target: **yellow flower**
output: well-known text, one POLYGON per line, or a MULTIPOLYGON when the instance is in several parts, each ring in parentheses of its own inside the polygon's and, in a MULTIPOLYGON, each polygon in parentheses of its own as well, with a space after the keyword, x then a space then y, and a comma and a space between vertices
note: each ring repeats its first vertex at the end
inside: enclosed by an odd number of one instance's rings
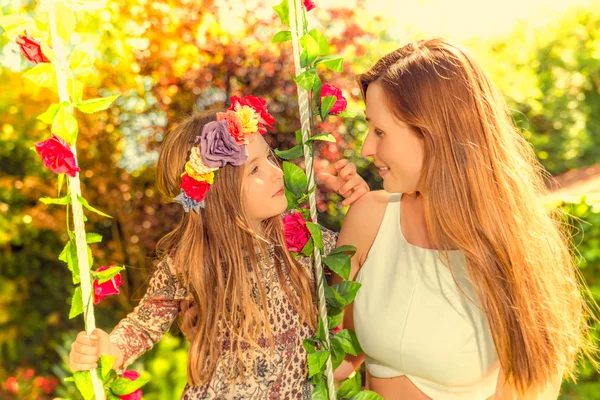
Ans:
MULTIPOLYGON (((198 146, 192 148, 189 160, 186 164, 186 171, 188 170, 188 166, 195 171, 195 175, 204 175, 214 171, 219 168, 210 167, 206 166, 202 160, 200 150, 198 146)), ((188 175, 192 176, 191 174, 188 175)))
POLYGON ((186 173, 192 178, 198 181, 202 181, 206 182, 211 185, 214 183, 214 172, 209 172, 202 174, 198 173, 194 168, 188 161, 185 166, 185 171, 182 175, 186 173))
POLYGON ((242 133, 254 133, 258 131, 258 124, 260 117, 256 113, 253 108, 247 106, 243 106, 235 112, 241 121, 242 125, 242 133))

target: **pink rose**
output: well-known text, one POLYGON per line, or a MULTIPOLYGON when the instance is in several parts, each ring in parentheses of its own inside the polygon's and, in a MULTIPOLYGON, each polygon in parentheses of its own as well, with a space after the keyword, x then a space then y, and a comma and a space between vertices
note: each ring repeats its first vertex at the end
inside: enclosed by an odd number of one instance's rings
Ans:
POLYGON ((328 84, 323 84, 321 92, 321 98, 328 96, 335 96, 337 100, 336 101, 328 113, 331 114, 336 115, 345 110, 347 106, 347 101, 343 95, 340 89, 332 85, 328 84))
POLYGON ((283 217, 285 239, 288 250, 294 252, 300 252, 310 239, 310 233, 307 227, 306 222, 300 213, 294 212, 283 217))
MULTIPOLYGON (((130 394, 117 396, 118 397, 123 400, 141 400, 142 398, 142 393, 141 389, 138 389, 130 394)), ((128 370, 123 373, 121 377, 133 381, 137 380, 140 376, 140 374, 136 371, 130 370, 128 370)))
POLYGON ((263 136, 266 132, 267 128, 271 130, 273 129, 273 125, 276 121, 269 113, 267 109, 266 101, 262 98, 250 95, 239 98, 236 96, 232 96, 230 99, 232 106, 227 110, 232 110, 236 111, 243 106, 248 106, 254 109, 260 117, 259 126, 258 125, 259 131, 263 136))
POLYGON ((60 174, 65 173, 71 177, 75 177, 77 172, 81 170, 76 165, 74 155, 66 142, 59 137, 53 134, 51 138, 43 142, 35 143, 35 149, 42 159, 44 165, 55 173, 60 174))
MULTIPOLYGON (((119 273, 109 280, 101 284, 100 284, 96 278, 93 283, 94 291, 94 304, 98 304, 106 297, 110 295, 119 294, 118 286, 119 288, 122 284, 122 279, 119 273)), ((102 266, 95 271, 100 272, 110 268, 109 266, 102 266)))
POLYGON ((315 8, 316 7, 315 3, 311 0, 304 0, 304 6, 307 12, 315 8))
POLYGON ((30 35, 26 33, 26 35, 21 35, 16 38, 16 42, 20 47, 22 53, 28 60, 34 64, 43 63, 47 63, 51 61, 46 58, 41 49, 39 42, 33 39, 30 35))

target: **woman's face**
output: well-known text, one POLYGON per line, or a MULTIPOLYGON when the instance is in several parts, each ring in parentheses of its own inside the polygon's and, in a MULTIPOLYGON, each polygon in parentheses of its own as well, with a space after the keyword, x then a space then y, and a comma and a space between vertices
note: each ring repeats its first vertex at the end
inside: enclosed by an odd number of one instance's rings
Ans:
POLYGON ((419 190, 417 186, 423 165, 424 153, 423 140, 406 124, 396 118, 390 110, 385 100, 385 95, 382 85, 376 82, 369 84, 366 96, 366 116, 369 126, 368 133, 360 153, 366 158, 373 158, 374 165, 379 168, 379 173, 383 180, 383 186, 386 191, 392 193, 404 193, 419 190))
POLYGON ((249 216, 253 223, 259 223, 267 219, 280 214, 286 210, 287 206, 287 202, 284 191, 284 187, 283 172, 275 159, 270 147, 259 132, 249 136, 249 142, 247 146, 248 156, 245 166, 242 188, 243 203, 249 216))

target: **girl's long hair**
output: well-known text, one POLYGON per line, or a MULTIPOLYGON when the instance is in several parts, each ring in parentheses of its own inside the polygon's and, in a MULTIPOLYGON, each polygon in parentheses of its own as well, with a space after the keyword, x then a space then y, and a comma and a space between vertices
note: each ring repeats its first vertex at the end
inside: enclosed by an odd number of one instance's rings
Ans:
MULTIPOLYGON (((198 214, 193 211, 183 214, 178 225, 157 243, 157 254, 162 258, 172 253, 171 265, 183 285, 189 290, 198 309, 198 320, 189 351, 188 374, 190 385, 205 384, 211 379, 220 357, 227 357, 230 368, 226 371, 230 378, 243 376, 253 358, 253 352, 260 348, 259 341, 265 336, 273 347, 273 337, 270 327, 264 281, 265 268, 260 267, 260 262, 269 262, 269 245, 274 245, 275 270, 281 286, 303 321, 314 327, 315 323, 313 300, 314 291, 310 273, 293 259, 286 248, 282 221, 279 215, 263 221, 260 234, 252 227, 246 214, 242 198, 244 168, 227 165, 220 169, 205 199, 205 206, 198 214)), ((216 111, 193 114, 167 133, 158 161, 157 182, 159 191, 169 200, 180 194, 180 176, 184 172, 188 154, 196 137, 200 134, 205 124, 215 120, 216 111)))
POLYGON ((411 43, 385 56, 358 79, 364 98, 370 83, 378 82, 384 88, 385 100, 396 117, 410 126, 424 141, 425 154, 418 189, 424 196, 427 231, 438 249, 461 249, 465 254, 470 275, 488 319, 501 365, 508 382, 519 391, 540 387, 564 373, 573 378, 578 354, 591 354, 591 345, 588 338, 590 310, 582 294, 585 289, 572 256, 571 241, 559 211, 546 208, 542 200, 546 190, 543 178, 543 170, 530 146, 515 127, 502 97, 480 65, 458 46, 441 38, 411 43))

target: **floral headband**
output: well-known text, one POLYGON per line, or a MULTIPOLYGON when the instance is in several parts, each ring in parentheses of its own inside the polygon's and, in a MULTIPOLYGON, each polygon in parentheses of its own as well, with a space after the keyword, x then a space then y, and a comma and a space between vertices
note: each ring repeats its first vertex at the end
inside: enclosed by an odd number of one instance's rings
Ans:
POLYGON ((248 156, 247 152, 248 136, 257 132, 264 135, 268 129, 272 129, 275 119, 268 113, 265 99, 249 95, 240 99, 236 96, 231 97, 231 107, 225 112, 217 112, 217 120, 205 124, 201 133, 194 141, 188 160, 185 165, 185 171, 181 176, 181 193, 173 199, 181 204, 186 212, 193 210, 197 212, 205 206, 204 199, 214 181, 218 169, 228 164, 235 166, 242 166, 246 161, 248 156))

